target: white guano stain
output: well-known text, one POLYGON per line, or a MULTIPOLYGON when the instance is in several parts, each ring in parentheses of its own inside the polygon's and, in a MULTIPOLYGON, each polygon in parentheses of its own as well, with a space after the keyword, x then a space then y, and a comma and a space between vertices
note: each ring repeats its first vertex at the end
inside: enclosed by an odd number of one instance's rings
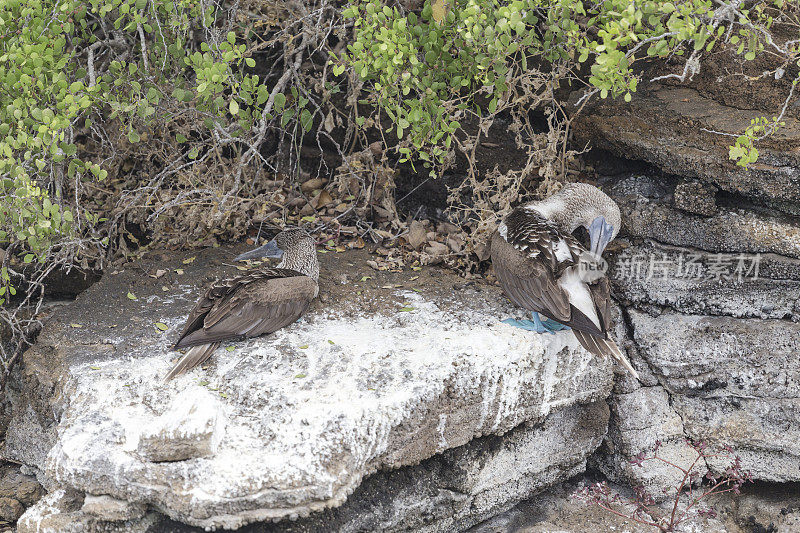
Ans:
POLYGON ((437 432, 439 437, 438 446, 439 451, 448 449, 448 445, 447 440, 445 436, 445 432, 447 423, 447 414, 439 414, 439 421, 437 427, 437 432))

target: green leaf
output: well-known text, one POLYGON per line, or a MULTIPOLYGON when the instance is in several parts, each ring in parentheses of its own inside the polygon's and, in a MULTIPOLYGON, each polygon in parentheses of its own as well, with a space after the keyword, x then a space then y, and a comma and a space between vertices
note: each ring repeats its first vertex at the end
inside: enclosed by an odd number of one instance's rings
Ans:
POLYGON ((168 326, 165 324, 161 322, 156 322, 155 325, 155 327, 159 330, 163 332, 168 330, 168 326))
POLYGON ((300 120, 301 126, 305 132, 310 132, 313 126, 313 117, 311 113, 308 109, 303 109, 300 116, 300 120))
POLYGON ((127 298, 131 300, 138 300, 137 296, 133 293, 129 291, 127 294, 127 298))
POLYGON ((284 127, 290 122, 293 117, 296 111, 292 108, 288 108, 283 111, 281 118, 281 126, 284 127))
POLYGON ((245 63, 248 67, 253 68, 256 66, 256 63, 254 59, 252 58, 245 58, 245 63))
POLYGON ((284 107, 286 101, 286 97, 283 93, 279 93, 275 95, 274 103, 274 107, 276 111, 280 112, 284 107))
POLYGON ((269 92, 268 88, 264 85, 259 85, 257 91, 257 97, 256 101, 257 105, 261 105, 265 103, 269 96, 269 92))
POLYGON ((231 113, 231 114, 235 115, 239 113, 239 107, 238 103, 234 100, 231 100, 229 105, 229 109, 231 113))
POLYGON ((399 309, 399 312, 409 312, 414 310, 417 308, 411 307, 403 307, 399 309))

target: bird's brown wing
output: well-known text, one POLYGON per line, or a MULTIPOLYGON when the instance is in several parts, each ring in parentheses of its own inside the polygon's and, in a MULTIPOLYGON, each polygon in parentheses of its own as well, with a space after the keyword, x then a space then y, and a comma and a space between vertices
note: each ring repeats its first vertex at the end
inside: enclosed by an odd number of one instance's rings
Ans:
POLYGON ((184 347, 256 336, 273 332, 295 321, 305 312, 316 293, 316 281, 305 276, 293 276, 285 278, 274 277, 255 281, 242 285, 224 297, 216 301, 203 318, 202 325, 182 338, 176 347, 184 347))
POLYGON ((533 265, 523 272, 510 267, 508 263, 495 259, 493 262, 495 273, 501 286, 506 294, 513 303, 523 308, 540 313, 560 322, 570 319, 570 304, 566 293, 556 282, 551 273, 539 264, 533 265))
POLYGON ((516 209, 506 219, 507 232, 504 238, 498 231, 493 235, 491 246, 492 263, 500 284, 512 302, 519 306, 542 314, 562 323, 566 323, 571 318, 572 310, 567 292, 558 284, 558 278, 564 269, 574 264, 579 253, 578 244, 571 236, 564 236, 549 222, 538 214, 516 209), (554 246, 559 240, 567 244, 568 256, 559 258, 554 246))
POLYGON ((606 333, 613 327, 612 320, 611 293, 611 286, 608 278, 603 277, 588 285, 590 292, 598 316, 600 320, 603 332, 606 333))
POLYGON ((190 313, 175 348, 180 348, 222 340, 232 339, 275 331, 299 318, 313 299, 316 287, 315 281, 292 269, 262 269, 240 276, 216 282, 209 287, 190 313), (281 279, 284 283, 270 283, 281 279), (262 320, 265 316, 270 318, 262 320))

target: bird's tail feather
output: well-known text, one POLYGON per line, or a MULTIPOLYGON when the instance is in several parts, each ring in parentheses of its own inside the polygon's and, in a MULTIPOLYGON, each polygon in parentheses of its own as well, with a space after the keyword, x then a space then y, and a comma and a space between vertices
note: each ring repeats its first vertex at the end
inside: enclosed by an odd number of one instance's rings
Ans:
POLYGON ((627 357, 619 348, 613 340, 609 338, 605 338, 590 334, 574 329, 574 333, 581 345, 591 353, 603 357, 610 356, 621 364, 632 376, 638 380, 640 379, 638 373, 633 367, 627 357))
POLYGON ((166 376, 163 381, 167 381, 178 375, 182 374, 188 371, 207 360, 218 347, 220 343, 211 343, 191 347, 166 376))

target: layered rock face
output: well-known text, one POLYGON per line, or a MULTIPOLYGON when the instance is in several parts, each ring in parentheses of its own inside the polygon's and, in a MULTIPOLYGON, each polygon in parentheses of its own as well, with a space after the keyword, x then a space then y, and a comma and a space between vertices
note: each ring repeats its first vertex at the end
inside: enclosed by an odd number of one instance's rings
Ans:
MULTIPOLYGON (((642 468, 631 465, 625 458, 652 452, 656 439, 662 442, 661 455, 687 464, 697 456, 684 440, 704 440, 719 450, 729 447, 756 479, 777 482, 800 481, 800 289, 800 183, 800 162, 797 158, 800 130, 791 110, 785 128, 764 143, 760 162, 747 171, 727 160, 727 146, 732 139, 711 132, 740 133, 760 112, 738 110, 733 95, 711 97, 701 80, 690 87, 653 86, 629 103, 602 103, 589 110, 576 127, 577 136, 622 158, 651 162, 649 172, 609 176, 605 186, 622 207, 625 238, 611 262, 610 275, 623 308, 629 346, 645 378, 642 384, 620 381, 610 401, 612 417, 608 438, 596 463, 611 479, 648 486, 656 495, 673 486, 680 473, 669 466, 642 468)), ((721 472, 730 461, 717 458, 702 467, 721 472)))
POLYGON ((166 383, 161 380, 178 354, 169 350, 205 279, 230 269, 231 250, 208 250, 191 262, 177 255, 150 259, 122 272, 110 274, 52 317, 21 365, 23 386, 13 397, 14 413, 2 452, 6 458, 34 466, 49 494, 19 520, 19 531, 63 531, 70 522, 89 529, 147 530, 163 515, 181 523, 207 528, 238 528, 257 521, 308 518, 295 525, 319 531, 319 511, 347 504, 326 517, 342 531, 449 531, 469 527, 549 485, 583 471, 586 460, 605 436, 609 411, 603 401, 612 387, 611 365, 583 351, 571 333, 540 336, 499 323, 518 311, 506 303, 497 288, 470 284, 437 270, 402 274, 362 272, 366 256, 324 255, 322 298, 301 321, 267 337, 223 345, 206 366, 166 383), (399 467, 400 478, 384 474, 349 498, 367 475, 399 467))
MULTIPOLYGON (((701 81, 692 86, 652 85, 639 92, 630 103, 605 103, 593 106, 579 118, 578 133, 581 140, 590 140, 595 147, 613 152, 626 159, 644 161, 671 174, 697 180, 718 189, 767 202, 775 202, 786 210, 797 212, 800 195, 800 124, 791 112, 785 118, 786 125, 760 145, 760 160, 747 169, 737 166, 728 159, 728 147, 733 141, 726 134, 739 135, 748 127, 752 118, 777 115, 781 107, 759 109, 737 101, 719 101, 719 95, 707 94, 701 81)), ((772 85, 763 92, 776 93, 779 89, 772 85)))

